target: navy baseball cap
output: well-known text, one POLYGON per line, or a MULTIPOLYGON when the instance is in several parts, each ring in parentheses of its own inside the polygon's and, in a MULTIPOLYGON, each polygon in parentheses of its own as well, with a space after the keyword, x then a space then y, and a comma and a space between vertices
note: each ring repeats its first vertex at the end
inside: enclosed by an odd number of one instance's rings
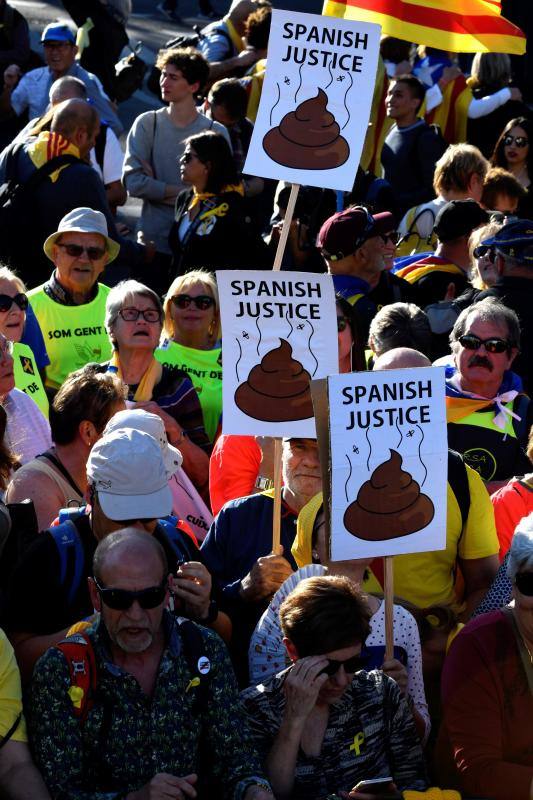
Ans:
POLYGON ((74 45, 76 42, 76 38, 74 32, 70 29, 68 25, 62 24, 55 24, 53 23, 46 26, 41 37, 41 43, 52 42, 67 42, 74 45))
POLYGON ((493 247, 518 260, 533 264, 533 221, 526 219, 520 219, 505 225, 492 237, 479 243, 483 246, 493 247))

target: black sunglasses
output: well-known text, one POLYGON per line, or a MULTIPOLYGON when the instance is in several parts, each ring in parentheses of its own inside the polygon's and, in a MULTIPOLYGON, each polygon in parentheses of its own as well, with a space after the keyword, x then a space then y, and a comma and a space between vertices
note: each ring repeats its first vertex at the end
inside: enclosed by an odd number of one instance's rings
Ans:
POLYGON ((106 252, 106 248, 101 248, 94 246, 85 247, 74 243, 64 244, 56 242, 57 246, 65 249, 69 256, 78 258, 85 252, 90 261, 97 261, 103 258, 106 252))
POLYGON ((515 143, 518 148, 523 148, 525 147, 530 143, 527 137, 520 136, 514 137, 511 135, 506 135, 503 139, 504 146, 509 146, 515 143))
POLYGON ((533 572, 524 572, 516 574, 514 582, 520 593, 526 596, 533 596, 533 572))
POLYGON ((95 584, 98 591, 104 604, 110 608, 124 611, 130 608, 136 600, 142 608, 146 610, 155 608, 163 603, 167 590, 167 586, 166 579, 158 586, 149 587, 145 589, 137 591, 133 591, 116 588, 104 588, 94 579, 95 584))
POLYGON ((487 353, 496 353, 500 354, 511 350, 514 346, 514 344, 506 340, 497 337, 493 337, 486 339, 481 339, 475 335, 471 334, 466 334, 458 338, 459 343, 467 350, 478 351, 483 344, 487 353))
POLYGON ((207 310, 216 304, 213 298, 207 295, 201 295, 194 297, 187 294, 179 294, 171 298, 172 302, 177 308, 184 309, 188 308, 190 306, 191 302, 195 304, 197 309, 202 310, 207 310))
POLYGON ((386 244, 388 240, 392 241, 395 244, 397 244, 400 238, 400 235, 398 231, 392 231, 384 234, 379 234, 382 241, 386 244))
POLYGON ((348 324, 348 320, 343 316, 337 316, 337 329, 338 333, 339 333, 343 332, 346 328, 348 324))
POLYGON ((27 310, 28 305, 28 300, 27 296, 23 293, 18 293, 13 297, 6 294, 0 294, 0 312, 6 312, 10 310, 14 302, 23 311, 27 310))
POLYGON ((368 661, 366 657, 359 655, 357 655, 343 661, 328 659, 328 665, 322 669, 320 674, 326 674, 331 677, 337 673, 342 665, 346 673, 352 674, 357 672, 366 668, 368 661))

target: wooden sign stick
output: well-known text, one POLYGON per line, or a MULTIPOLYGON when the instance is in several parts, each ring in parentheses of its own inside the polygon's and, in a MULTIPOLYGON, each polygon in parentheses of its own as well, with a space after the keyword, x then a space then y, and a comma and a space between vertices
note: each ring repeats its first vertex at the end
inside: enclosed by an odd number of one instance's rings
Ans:
POLYGON ((393 562, 393 556, 383 557, 384 567, 384 587, 385 609, 385 659, 388 660, 394 658, 394 632, 393 613, 394 591, 393 562))
MULTIPOLYGON (((281 547, 280 538, 281 516, 281 492, 282 488, 281 459, 282 443, 280 438, 275 438, 274 443, 274 497, 273 520, 272 553, 276 554, 280 554, 281 547)), ((279 271, 280 270, 296 202, 300 186, 299 184, 292 184, 290 194, 274 260, 273 271, 279 271)))

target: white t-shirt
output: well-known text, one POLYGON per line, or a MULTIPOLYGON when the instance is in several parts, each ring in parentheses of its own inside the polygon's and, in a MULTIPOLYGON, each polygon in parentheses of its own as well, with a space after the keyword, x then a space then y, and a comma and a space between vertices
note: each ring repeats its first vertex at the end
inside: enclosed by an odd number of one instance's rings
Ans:
POLYGON ((21 390, 14 388, 5 398, 2 403, 7 415, 7 422, 5 438, 8 445, 12 451, 19 459, 22 464, 26 464, 40 454, 49 449, 52 445, 49 423, 31 397, 21 390))
POLYGON ((96 159, 95 149, 91 148, 90 155, 91 165, 99 175, 105 186, 121 179, 123 166, 124 156, 119 140, 111 128, 107 127, 106 139, 103 162, 103 172, 96 159))

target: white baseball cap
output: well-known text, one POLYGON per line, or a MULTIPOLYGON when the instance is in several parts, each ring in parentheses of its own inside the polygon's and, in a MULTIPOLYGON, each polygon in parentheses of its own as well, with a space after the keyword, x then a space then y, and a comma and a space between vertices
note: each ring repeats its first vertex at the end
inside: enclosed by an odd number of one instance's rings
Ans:
POLYGON ((98 493, 98 499, 104 513, 110 519, 116 521, 135 519, 157 519, 172 514, 172 496, 168 484, 167 472, 158 441, 145 432, 129 428, 122 428, 103 435, 92 448, 87 464, 87 475, 89 483, 93 485, 98 493))
POLYGON ((103 437, 118 429, 133 429, 141 431, 151 436, 159 443, 167 474, 167 479, 171 478, 182 464, 183 460, 181 452, 176 448, 169 444, 162 419, 157 415, 141 409, 126 409, 114 414, 108 422, 103 433, 103 437))

